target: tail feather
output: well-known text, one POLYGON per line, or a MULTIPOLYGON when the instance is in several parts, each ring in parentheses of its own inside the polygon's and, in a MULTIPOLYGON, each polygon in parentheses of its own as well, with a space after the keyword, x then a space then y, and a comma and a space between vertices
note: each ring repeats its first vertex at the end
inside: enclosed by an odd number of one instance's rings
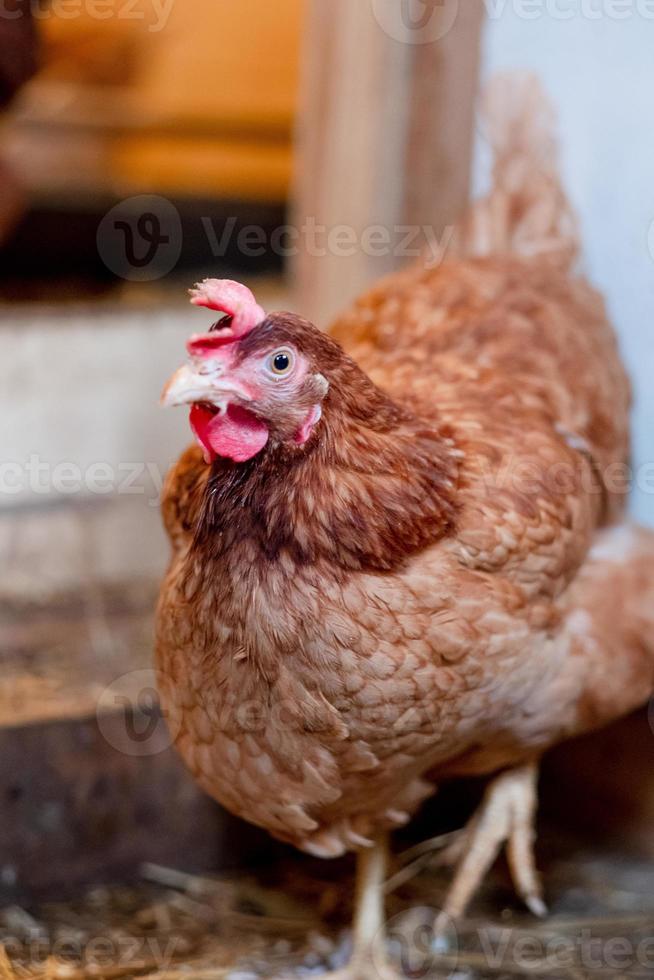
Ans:
POLYGON ((482 100, 482 124, 494 154, 490 193, 473 204, 457 232, 455 247, 460 254, 481 256, 503 254, 546 257, 569 268, 578 254, 577 223, 561 182, 558 170, 554 110, 534 75, 509 73, 496 76, 488 86, 482 100))

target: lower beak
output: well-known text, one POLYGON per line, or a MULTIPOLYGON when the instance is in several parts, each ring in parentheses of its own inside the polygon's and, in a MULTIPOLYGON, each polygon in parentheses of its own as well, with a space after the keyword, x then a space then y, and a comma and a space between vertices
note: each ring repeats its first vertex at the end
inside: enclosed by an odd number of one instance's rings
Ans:
POLYGON ((160 401, 163 407, 167 407, 204 402, 213 405, 220 410, 224 409, 230 397, 237 396, 241 399, 247 398, 246 394, 241 389, 226 378, 222 379, 214 374, 200 374, 189 365, 184 365, 175 372, 164 387, 160 401))

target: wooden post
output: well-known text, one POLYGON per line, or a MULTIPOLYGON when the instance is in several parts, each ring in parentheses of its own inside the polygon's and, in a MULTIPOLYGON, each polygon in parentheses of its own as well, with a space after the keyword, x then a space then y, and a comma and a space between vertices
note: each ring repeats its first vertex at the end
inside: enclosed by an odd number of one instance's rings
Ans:
POLYGON ((478 50, 484 8, 480 0, 316 0, 309 0, 301 107, 298 127, 294 216, 299 248, 293 267, 297 309, 322 325, 369 283, 402 264, 420 247, 430 246, 459 215, 467 202, 473 128, 474 97, 477 85, 478 50), (402 226, 414 226, 411 242, 402 226), (423 226, 430 228, 428 242, 423 226))

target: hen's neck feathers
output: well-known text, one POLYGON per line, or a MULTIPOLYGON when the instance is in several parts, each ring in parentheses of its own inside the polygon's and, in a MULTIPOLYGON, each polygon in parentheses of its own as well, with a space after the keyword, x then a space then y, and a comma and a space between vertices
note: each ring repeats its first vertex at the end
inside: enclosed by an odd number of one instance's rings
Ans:
POLYGON ((330 370, 330 389, 323 405, 323 416, 307 445, 300 449, 272 444, 244 465, 216 461, 208 482, 195 539, 195 547, 217 559, 231 561, 241 551, 250 556, 255 553, 264 561, 274 561, 283 556, 302 566, 326 560, 343 569, 385 571, 400 567, 410 555, 441 538, 453 526, 457 452, 447 432, 436 422, 423 420, 398 405, 374 385, 349 357, 340 352, 339 363, 330 370))

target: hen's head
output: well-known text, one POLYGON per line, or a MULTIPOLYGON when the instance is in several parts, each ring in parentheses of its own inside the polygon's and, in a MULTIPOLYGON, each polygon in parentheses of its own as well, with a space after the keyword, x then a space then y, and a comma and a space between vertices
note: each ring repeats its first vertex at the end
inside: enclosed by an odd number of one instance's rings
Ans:
POLYGON ((221 312, 225 315, 205 333, 193 335, 187 343, 189 361, 169 379, 162 396, 163 405, 191 404, 190 425, 209 463, 219 456, 241 463, 252 458, 268 445, 293 447, 298 450, 307 444, 321 420, 323 401, 330 387, 329 375, 344 357, 339 346, 307 321, 288 313, 266 314, 245 286, 228 280, 206 280, 191 291, 191 303, 221 312))

